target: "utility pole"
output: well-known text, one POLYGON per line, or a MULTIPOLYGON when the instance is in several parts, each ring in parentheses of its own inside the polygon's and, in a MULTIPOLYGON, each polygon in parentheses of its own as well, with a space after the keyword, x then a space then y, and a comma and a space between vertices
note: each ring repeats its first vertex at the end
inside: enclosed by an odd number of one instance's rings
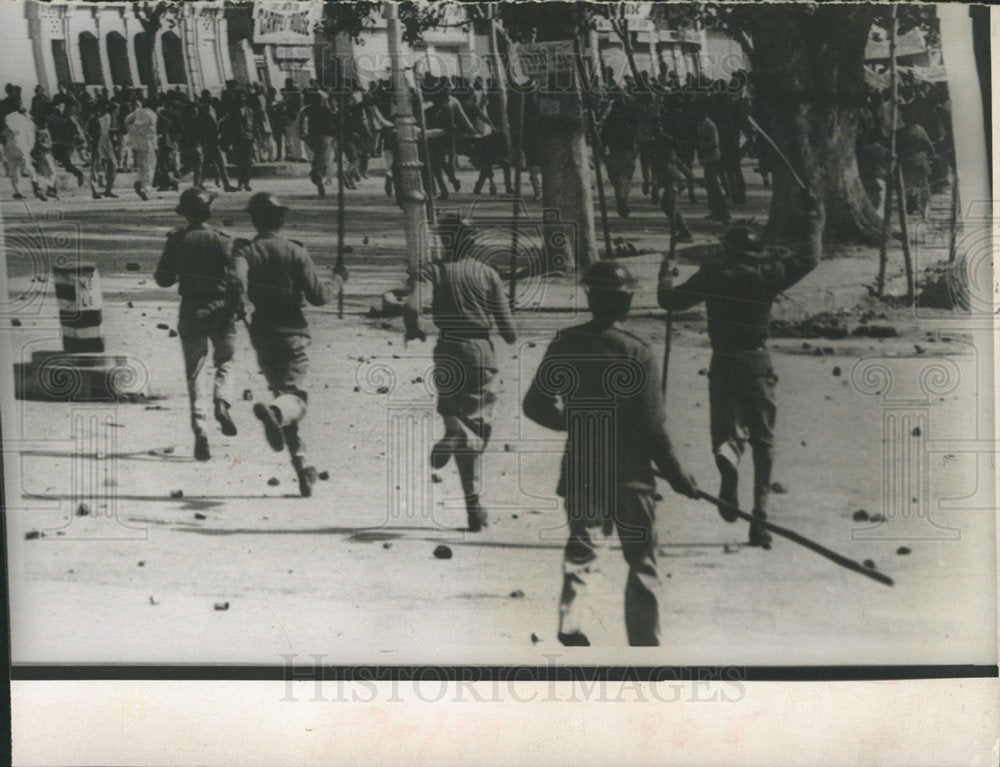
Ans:
POLYGON ((410 275, 416 274, 424 263, 429 238, 426 229, 425 202, 427 198, 422 188, 422 165, 419 154, 419 129, 413 113, 410 92, 402 59, 402 38, 397 3, 387 0, 383 5, 383 16, 387 21, 388 41, 394 97, 393 113, 396 135, 395 165, 397 169, 398 200, 404 212, 404 230, 407 249, 407 270, 410 275))

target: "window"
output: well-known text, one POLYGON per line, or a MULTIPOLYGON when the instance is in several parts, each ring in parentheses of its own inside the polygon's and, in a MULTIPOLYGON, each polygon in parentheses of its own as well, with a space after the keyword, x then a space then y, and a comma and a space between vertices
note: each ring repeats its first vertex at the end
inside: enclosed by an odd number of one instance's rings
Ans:
POLYGON ((82 32, 79 36, 79 51, 85 85, 104 85, 104 79, 101 62, 98 38, 92 32, 82 32))
POLYGON ((112 85, 130 87, 133 83, 128 59, 127 44, 125 38, 119 32, 110 32, 106 38, 107 52, 111 73, 112 85))
POLYGON ((151 42, 146 32, 139 32, 134 39, 134 45, 140 83, 145 86, 151 86, 153 78, 152 73, 153 69, 152 50, 151 42))
POLYGON ((184 58, 183 44, 179 36, 171 30, 162 35, 161 41, 163 58, 166 74, 167 83, 171 85, 187 84, 187 76, 184 58))
POLYGON ((61 39, 53 39, 51 43, 57 82, 60 84, 70 84, 72 80, 65 40, 61 39))

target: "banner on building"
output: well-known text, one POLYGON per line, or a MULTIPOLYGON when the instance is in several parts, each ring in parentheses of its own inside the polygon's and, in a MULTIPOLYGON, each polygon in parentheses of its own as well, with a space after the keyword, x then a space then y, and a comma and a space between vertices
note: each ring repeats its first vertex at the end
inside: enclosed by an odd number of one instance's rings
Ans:
POLYGON ((573 41, 565 40, 539 43, 523 44, 516 46, 512 64, 515 76, 519 79, 532 78, 538 80, 547 80, 553 76, 572 74, 575 70, 575 53, 573 41))
POLYGON ((314 31, 321 18, 323 4, 315 2, 266 2, 253 3, 254 44, 275 44, 287 46, 302 45, 311 45, 314 41, 314 31))

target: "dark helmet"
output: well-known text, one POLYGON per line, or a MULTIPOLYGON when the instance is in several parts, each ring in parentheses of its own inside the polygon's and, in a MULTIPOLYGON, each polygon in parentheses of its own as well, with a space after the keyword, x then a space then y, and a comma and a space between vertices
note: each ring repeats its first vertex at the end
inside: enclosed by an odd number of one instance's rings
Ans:
POLYGON ((246 210, 251 213, 259 211, 285 211, 289 208, 282 204, 277 196, 271 193, 265 192, 260 192, 253 195, 249 200, 247 204, 246 210))
POLYGON ((181 193, 175 212, 179 215, 194 219, 205 220, 211 218, 211 205, 215 198, 215 194, 198 187, 191 187, 181 193))
POLYGON ((749 227, 737 226, 729 229, 724 236, 722 243, 727 257, 734 258, 749 258, 754 259, 759 258, 763 255, 764 247, 762 240, 756 232, 749 227))
POLYGON ((592 289, 625 292, 632 292, 638 281, 622 261, 614 259, 608 259, 595 262, 585 272, 582 281, 585 286, 592 289))
POLYGON ((434 231, 442 241, 442 245, 455 256, 464 250, 464 244, 475 234, 472 222, 455 212, 440 214, 434 226, 434 231))

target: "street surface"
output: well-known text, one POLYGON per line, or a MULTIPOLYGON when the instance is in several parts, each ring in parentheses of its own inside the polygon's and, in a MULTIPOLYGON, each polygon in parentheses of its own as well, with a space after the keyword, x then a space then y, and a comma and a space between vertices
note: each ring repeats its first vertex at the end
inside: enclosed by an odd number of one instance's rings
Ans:
MULTIPOLYGON (((555 638, 565 514, 554 492, 563 440, 521 417, 520 402, 554 329, 580 321, 586 304, 571 275, 522 284, 518 344, 498 346, 500 391, 493 441, 484 461, 489 528, 469 535, 453 463, 432 479, 426 451, 441 429, 429 387, 432 343, 403 345, 401 320, 367 316, 386 290, 403 285, 405 257, 401 212, 382 194, 382 178, 373 176, 347 195, 348 284, 343 320, 332 305, 307 312, 313 335, 304 438, 318 470, 329 472, 310 499, 300 498, 287 456, 270 452, 250 408, 267 394, 245 332, 240 327, 235 391, 253 398, 234 402, 238 437, 211 432, 212 462, 194 462, 175 312, 177 291, 158 289, 151 276, 167 230, 178 225, 175 193, 157 193, 142 203, 122 177, 119 200, 92 201, 85 187, 49 204, 2 202, 11 303, 6 305, 13 362, 61 344, 50 268, 60 254, 94 261, 101 272, 107 353, 132 356, 148 377, 148 399, 112 406, 5 400, 3 425, 14 663, 172 662, 281 664, 288 654, 332 664, 471 663, 545 665, 555 653, 560 663, 789 665, 995 663, 996 547, 992 454, 961 445, 984 434, 976 421, 990 410, 991 391, 979 388, 993 355, 943 311, 918 319, 912 309, 884 307, 866 296, 878 266, 874 249, 851 248, 824 262, 775 307, 775 317, 795 321, 816 312, 845 310, 849 322, 868 309, 899 332, 894 338, 776 338, 771 345, 779 377, 776 482, 770 519, 860 562, 868 560, 896 581, 889 589, 776 536, 771 552, 746 547, 747 525, 724 523, 712 506, 674 496, 663 482, 659 506, 662 647, 629 649, 625 637, 622 602, 626 568, 615 539, 608 540, 589 594, 591 648, 563 648, 555 638), (879 385, 870 357, 890 357, 888 379, 879 385), (946 380, 921 387, 921 372, 937 365, 946 380), (881 522, 855 521, 857 511, 885 517, 881 522), (438 544, 450 546, 452 559, 434 558, 438 544)), ((710 352, 701 311, 675 317, 667 406, 671 432, 681 458, 710 493, 718 488, 709 443, 707 377, 710 352)), ((654 253, 630 259, 642 280, 630 328, 662 354, 665 326, 655 301, 655 274, 669 237, 663 213, 641 197, 637 179, 628 221, 611 214, 612 234, 654 253)), ((336 194, 317 200, 301 165, 302 178, 256 178, 253 189, 273 191, 291 206, 287 235, 303 242, 326 274, 336 258, 336 194)), ((251 236, 244 193, 219 197, 213 222, 236 236, 251 236)), ((748 164, 749 200, 733 217, 766 222, 769 196, 748 164)), ((681 202, 698 244, 713 243, 724 228, 704 219, 704 190, 699 206, 681 202)), ((892 250, 890 289, 900 293, 898 246, 892 250)), ((446 204, 467 211, 473 196, 463 191, 446 204)), ((743 479, 740 500, 749 507, 751 481, 743 479)), ((461 172, 463 190, 472 189, 473 172, 461 172)), ((682 278, 696 267, 682 258, 682 278)))

